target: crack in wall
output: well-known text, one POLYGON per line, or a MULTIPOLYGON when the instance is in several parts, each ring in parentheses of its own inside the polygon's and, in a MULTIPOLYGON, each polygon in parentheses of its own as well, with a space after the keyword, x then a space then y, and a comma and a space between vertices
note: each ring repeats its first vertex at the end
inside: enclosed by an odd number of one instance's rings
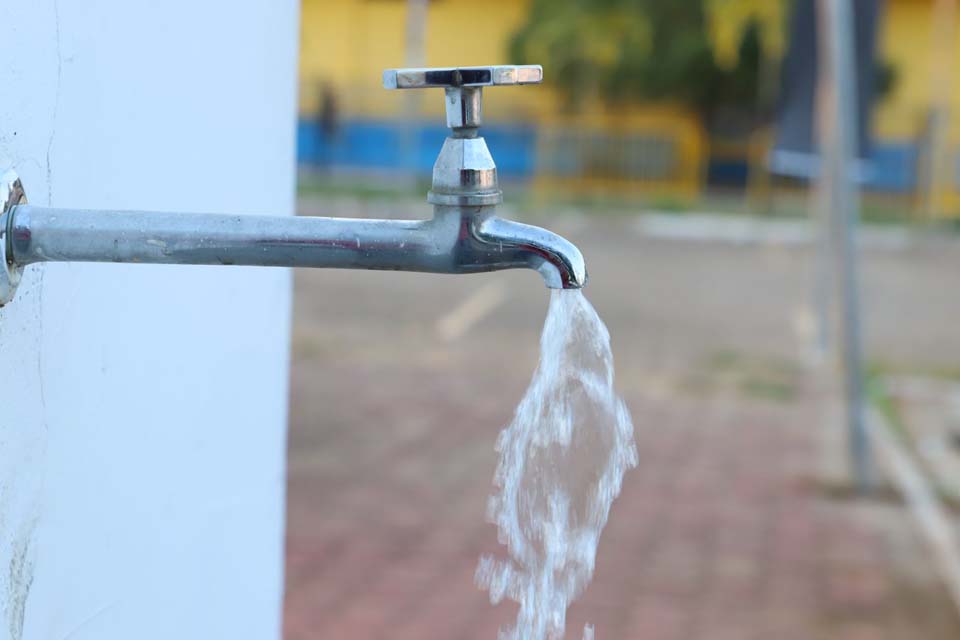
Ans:
POLYGON ((58 0, 53 0, 52 4, 53 8, 54 18, 55 49, 57 61, 56 85, 54 99, 53 112, 51 120, 50 135, 48 141, 46 152, 46 164, 48 205, 52 205, 52 198, 53 188, 51 158, 52 149, 56 132, 56 123, 59 110, 62 75, 62 61, 59 5, 58 0))

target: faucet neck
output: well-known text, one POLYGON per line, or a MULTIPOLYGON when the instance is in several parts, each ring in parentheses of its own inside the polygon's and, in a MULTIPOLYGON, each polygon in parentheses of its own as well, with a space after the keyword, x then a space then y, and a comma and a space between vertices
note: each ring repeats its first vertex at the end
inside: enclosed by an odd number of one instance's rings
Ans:
POLYGON ((451 129, 450 136, 446 140, 434 166, 431 190, 428 195, 428 202, 437 205, 482 206, 499 204, 503 200, 499 187, 496 166, 484 140, 478 133, 482 122, 482 86, 446 86, 445 93, 447 124, 451 129))
POLYGON ((459 130, 471 130, 475 132, 482 124, 482 87, 445 87, 445 102, 447 126, 454 130, 454 137, 461 137, 456 135, 459 130))

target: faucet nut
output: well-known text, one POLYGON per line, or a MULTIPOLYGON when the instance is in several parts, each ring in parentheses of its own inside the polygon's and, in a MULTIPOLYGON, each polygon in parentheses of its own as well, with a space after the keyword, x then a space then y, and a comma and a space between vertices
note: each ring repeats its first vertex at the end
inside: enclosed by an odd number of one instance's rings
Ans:
POLYGON ((483 206, 502 203, 502 194, 499 188, 496 166, 483 137, 466 138, 448 137, 445 141, 433 169, 432 189, 428 195, 428 202, 441 205, 483 206))

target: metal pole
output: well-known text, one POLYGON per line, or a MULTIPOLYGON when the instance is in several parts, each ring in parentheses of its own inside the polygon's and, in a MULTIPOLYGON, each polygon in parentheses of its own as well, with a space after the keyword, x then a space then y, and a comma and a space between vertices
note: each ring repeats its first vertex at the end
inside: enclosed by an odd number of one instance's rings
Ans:
POLYGON ((831 235, 831 221, 829 213, 830 191, 827 179, 821 177, 815 181, 808 196, 808 203, 811 221, 814 226, 814 266, 812 296, 812 305, 815 315, 815 342, 812 355, 818 363, 825 361, 833 340, 831 328, 831 313, 834 287, 832 280, 833 267, 831 263, 834 252, 832 248, 831 235))
POLYGON ((822 34, 824 30, 821 10, 818 41, 819 53, 819 71, 816 79, 814 100, 815 126, 820 138, 817 145, 821 153, 808 199, 812 221, 815 226, 814 281, 812 300, 816 315, 816 331, 815 356, 819 362, 824 362, 837 338, 833 335, 837 329, 833 325, 833 304, 836 294, 833 278, 837 266, 832 263, 836 255, 832 230, 831 198, 833 193, 831 175, 823 169, 826 162, 823 149, 827 146, 827 134, 832 121, 830 114, 830 74, 825 72, 824 60, 828 58, 825 40, 822 34))
POLYGON ((842 362, 845 380, 845 395, 849 445, 854 482, 862 494, 872 487, 873 479, 869 437, 864 416, 862 354, 857 241, 860 207, 860 197, 855 167, 858 150, 858 116, 854 51, 855 33, 851 0, 818 0, 821 40, 821 73, 827 73, 826 82, 819 83, 822 99, 817 100, 822 112, 819 134, 821 155, 820 178, 826 191, 835 258, 833 264, 837 277, 842 345, 842 362))
POLYGON ((406 36, 406 66, 410 68, 419 68, 426 66, 425 34, 428 9, 429 4, 428 0, 408 0, 407 5, 406 36))
MULTIPOLYGON (((408 0, 405 39, 405 66, 409 68, 420 68, 426 66, 426 41, 425 37, 429 4, 428 0, 408 0)), ((418 132, 414 125, 420 118, 421 105, 419 92, 410 91, 405 97, 403 117, 405 121, 401 138, 403 160, 411 182, 415 185, 417 176, 417 155, 419 147, 418 132)))
POLYGON ((943 191, 948 188, 951 180, 949 150, 950 101, 953 94, 953 85, 957 10, 955 0, 936 0, 932 11, 931 48, 931 103, 927 136, 926 173, 921 195, 924 214, 928 220, 944 212, 943 191))

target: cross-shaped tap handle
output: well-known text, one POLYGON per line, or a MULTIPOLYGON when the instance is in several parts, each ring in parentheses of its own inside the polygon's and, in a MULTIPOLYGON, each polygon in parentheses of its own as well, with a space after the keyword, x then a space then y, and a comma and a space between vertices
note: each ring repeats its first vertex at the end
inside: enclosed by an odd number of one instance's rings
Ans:
POLYGON ((541 65, 504 65, 498 66, 389 69, 383 72, 383 87, 390 89, 445 88, 447 123, 454 130, 473 130, 480 126, 482 119, 482 87, 533 84, 542 83, 543 71, 541 65))
POLYGON ((542 82, 543 72, 541 65, 505 65, 499 66, 388 69, 383 72, 383 84, 385 89, 408 89, 438 87, 473 87, 536 84, 542 82))

